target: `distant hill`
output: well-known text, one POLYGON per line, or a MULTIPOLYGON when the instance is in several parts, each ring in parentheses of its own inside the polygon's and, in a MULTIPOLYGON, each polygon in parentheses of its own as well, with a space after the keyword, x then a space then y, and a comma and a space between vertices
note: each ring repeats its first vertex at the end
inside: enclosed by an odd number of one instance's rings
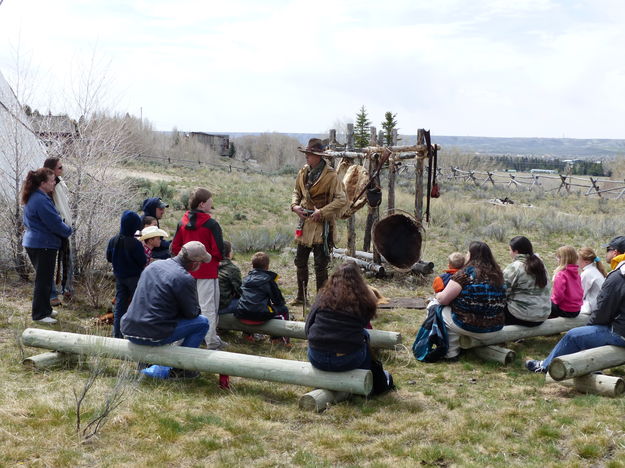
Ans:
MULTIPOLYGON (((561 138, 508 138, 457 136, 447 136, 432 134, 432 141, 442 146, 444 150, 452 149, 462 152, 478 153, 488 155, 504 155, 545 156, 563 158, 608 159, 621 155, 625 155, 625 140, 609 139, 583 139, 561 138)), ((328 135, 300 133, 284 133, 296 139, 304 145, 310 138, 317 137, 326 138, 328 135)), ((400 135, 402 144, 414 144, 416 140, 416 135, 400 135)), ((239 133, 233 132, 229 134, 231 138, 248 135, 257 135, 261 133, 239 133)))

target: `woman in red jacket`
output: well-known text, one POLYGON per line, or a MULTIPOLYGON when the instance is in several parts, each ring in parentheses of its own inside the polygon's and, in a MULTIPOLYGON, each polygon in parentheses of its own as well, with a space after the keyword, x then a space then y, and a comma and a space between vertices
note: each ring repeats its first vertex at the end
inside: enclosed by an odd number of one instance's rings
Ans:
POLYGON ((203 243, 208 253, 213 257, 209 263, 203 263, 199 269, 191 273, 197 281, 198 298, 203 315, 208 318, 210 327, 205 339, 208 349, 221 349, 227 345, 216 333, 218 322, 219 294, 218 271, 220 261, 224 258, 223 251, 223 240, 221 228, 217 221, 211 216, 212 204, 212 195, 210 191, 204 188, 197 188, 189 199, 189 205, 191 209, 184 214, 173 239, 171 247, 173 255, 177 255, 183 245, 190 241, 199 241, 203 243))

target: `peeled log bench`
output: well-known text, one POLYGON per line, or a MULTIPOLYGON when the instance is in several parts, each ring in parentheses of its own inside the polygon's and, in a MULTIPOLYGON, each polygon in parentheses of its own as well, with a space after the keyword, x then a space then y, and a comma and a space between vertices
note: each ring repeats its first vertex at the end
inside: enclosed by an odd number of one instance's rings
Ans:
POLYGON ((572 354, 559 356, 553 359, 549 367, 549 374, 554 380, 559 381, 585 375, 608 368, 619 366, 625 364, 625 348, 610 345, 584 350, 572 354))
POLYGON ((590 316, 581 314, 575 318, 564 318, 560 317, 547 320, 537 327, 526 327, 518 325, 510 325, 504 326, 500 331, 480 334, 479 338, 463 335, 460 336, 460 344, 461 348, 466 349, 489 345, 494 345, 526 338, 540 336, 547 336, 561 333, 577 327, 586 325, 590 316))
POLYGON ((625 381, 619 377, 600 374, 590 374, 566 380, 556 381, 547 374, 546 379, 547 384, 557 383, 565 387, 574 388, 578 391, 584 393, 613 397, 621 396, 625 391, 625 381))
POLYGON ((513 362, 517 354, 512 350, 498 346, 492 345, 487 346, 472 348, 473 353, 477 356, 484 360, 497 362, 505 365, 513 362))
POLYGON ((339 392, 322 389, 316 389, 300 397, 299 404, 299 408, 310 411, 322 412, 332 404, 346 400, 350 398, 351 394, 344 392, 339 392))
POLYGON ((22 333, 22 343, 27 346, 49 349, 69 353, 100 356, 148 363, 206 372, 257 379, 365 395, 369 394, 372 388, 372 373, 367 370, 355 370, 344 372, 326 372, 313 368, 310 363, 226 352, 174 346, 149 346, 137 345, 123 339, 28 328, 22 333))
MULTIPOLYGON (((251 325, 243 324, 231 314, 219 315, 219 323, 218 327, 227 330, 237 330, 252 333, 263 333, 275 336, 283 336, 305 340, 305 322, 289 321, 286 320, 272 319, 260 325, 251 325)), ((370 337, 370 345, 375 348, 393 349, 402 342, 401 333, 378 330, 368 330, 370 337)))

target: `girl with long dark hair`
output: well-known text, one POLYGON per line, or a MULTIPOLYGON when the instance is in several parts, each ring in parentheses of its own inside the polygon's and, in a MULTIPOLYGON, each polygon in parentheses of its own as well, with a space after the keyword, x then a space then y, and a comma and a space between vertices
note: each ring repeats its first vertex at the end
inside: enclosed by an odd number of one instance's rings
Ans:
POLYGON ((448 333, 449 347, 445 359, 450 360, 456 360, 460 353, 459 340, 460 335, 477 335, 500 330, 504 324, 505 292, 503 273, 494 258, 488 245, 483 242, 475 241, 470 244, 465 267, 453 275, 445 289, 437 294, 436 298, 439 304, 452 306, 443 308, 443 316, 448 333))
POLYGON ((516 236, 509 241, 510 254, 513 262, 505 268, 503 274, 506 285, 507 305, 505 312, 505 325, 511 324, 531 327, 540 325, 549 317, 551 310, 549 283, 546 269, 541 259, 534 253, 532 243, 526 236, 516 236))

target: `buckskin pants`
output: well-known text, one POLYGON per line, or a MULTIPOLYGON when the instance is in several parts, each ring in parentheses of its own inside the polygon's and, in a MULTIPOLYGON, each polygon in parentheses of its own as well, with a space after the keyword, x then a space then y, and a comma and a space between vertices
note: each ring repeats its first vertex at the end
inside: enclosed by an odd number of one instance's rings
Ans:
POLYGON ((316 287, 318 291, 324 284, 328 276, 328 265, 330 260, 329 256, 325 254, 323 244, 316 244, 311 247, 299 244, 298 243, 296 255, 294 262, 297 270, 297 278, 298 288, 297 299, 303 300, 305 295, 305 291, 307 287, 309 275, 308 270, 308 262, 311 250, 313 252, 314 260, 314 265, 316 281, 316 287))

